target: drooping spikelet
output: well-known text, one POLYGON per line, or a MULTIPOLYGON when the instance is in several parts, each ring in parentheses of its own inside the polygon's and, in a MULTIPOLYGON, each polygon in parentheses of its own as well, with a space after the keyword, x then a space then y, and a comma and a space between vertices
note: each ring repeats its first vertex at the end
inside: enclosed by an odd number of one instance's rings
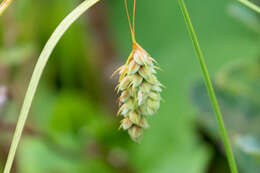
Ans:
POLYGON ((141 138, 143 130, 149 127, 148 123, 146 118, 156 113, 160 106, 161 97, 160 94, 162 85, 157 79, 155 75, 157 67, 155 61, 142 47, 135 42, 133 49, 125 65, 121 66, 115 73, 119 73, 119 83, 117 87, 118 92, 120 92, 119 102, 120 108, 117 114, 124 116, 120 127, 128 131, 129 134, 134 141, 137 141, 141 138))

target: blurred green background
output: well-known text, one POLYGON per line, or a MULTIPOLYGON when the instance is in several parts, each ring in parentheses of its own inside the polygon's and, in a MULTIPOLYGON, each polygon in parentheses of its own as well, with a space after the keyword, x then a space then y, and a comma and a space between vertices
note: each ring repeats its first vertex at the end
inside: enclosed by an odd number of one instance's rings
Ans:
MULTIPOLYGON (((120 118, 116 117, 117 107, 116 94, 114 90, 117 78, 110 78, 111 73, 126 60, 131 50, 131 40, 123 1, 107 0, 99 3, 85 14, 68 30, 55 49, 46 68, 34 101, 22 138, 12 172, 17 173, 202 173, 228 173, 229 170, 215 121, 203 83, 199 65, 193 50, 177 1, 169 0, 159 1, 137 0, 136 25, 136 39, 159 63, 163 70, 157 76, 166 87, 162 93, 164 100, 158 113, 149 120, 151 128, 145 131, 144 137, 139 144, 132 142, 126 133, 118 129, 120 118)), ((259 173, 260 167, 260 65, 260 31, 260 16, 233 0, 203 1, 186 0, 187 5, 211 74, 218 96, 241 173, 259 173)), ((0 19, 0 172, 4 165, 20 108, 35 64, 41 50, 58 23, 74 8, 82 1, 79 0, 16 0, 0 19)), ((130 9, 133 2, 129 1, 130 9)))

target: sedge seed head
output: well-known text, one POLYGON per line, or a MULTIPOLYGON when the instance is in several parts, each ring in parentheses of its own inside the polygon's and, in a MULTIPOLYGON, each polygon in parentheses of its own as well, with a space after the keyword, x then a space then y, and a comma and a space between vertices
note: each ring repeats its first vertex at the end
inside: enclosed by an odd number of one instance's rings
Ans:
POLYGON ((158 80, 156 76, 156 70, 159 68, 154 64, 158 64, 147 52, 136 43, 133 50, 130 55, 125 65, 121 66, 115 73, 117 73, 120 75, 119 79, 119 83, 117 88, 121 93, 119 98, 119 102, 120 106, 118 113, 119 115, 123 116, 123 120, 121 122, 121 126, 119 126, 125 130, 128 130, 130 137, 135 141, 139 141, 143 133, 143 129, 150 127, 146 119, 146 118, 156 113, 160 106, 161 96, 160 96, 162 84, 158 80))

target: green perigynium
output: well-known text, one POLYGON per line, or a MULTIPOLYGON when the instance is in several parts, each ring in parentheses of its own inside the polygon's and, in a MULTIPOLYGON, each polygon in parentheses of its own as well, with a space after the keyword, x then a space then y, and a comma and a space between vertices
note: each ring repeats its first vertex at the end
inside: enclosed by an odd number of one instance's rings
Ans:
POLYGON ((125 65, 121 66, 115 73, 119 73, 119 83, 117 87, 118 92, 120 92, 119 103, 120 107, 117 115, 121 115, 123 117, 120 128, 127 130, 131 138, 135 141, 139 141, 142 136, 143 130, 149 127, 149 125, 146 118, 156 113, 160 106, 161 97, 160 93, 163 85, 159 82, 156 76, 157 63, 141 46, 136 43, 134 43, 133 49, 125 65))

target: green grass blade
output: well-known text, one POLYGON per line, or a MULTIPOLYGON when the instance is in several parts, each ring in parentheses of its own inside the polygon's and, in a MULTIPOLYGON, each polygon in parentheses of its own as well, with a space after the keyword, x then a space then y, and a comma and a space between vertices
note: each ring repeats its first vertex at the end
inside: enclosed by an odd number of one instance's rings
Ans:
POLYGON ((251 2, 247 0, 237 0, 249 8, 259 13, 260 13, 260 7, 251 2))
POLYGON ((32 102, 39 83, 41 77, 44 69, 51 54, 56 45, 60 39, 71 25, 72 24, 88 9, 100 0, 86 0, 83 2, 68 15, 59 25, 53 33, 48 41, 45 46, 41 53, 37 63, 34 69, 25 97, 21 110, 18 120, 9 152, 6 164, 3 173, 10 173, 10 172, 15 155, 18 146, 22 133, 32 102))
POLYGON ((195 32, 185 4, 184 0, 179 0, 180 7, 182 11, 185 21, 187 25, 187 28, 191 37, 195 50, 197 54, 200 65, 208 92, 216 117, 218 124, 220 133, 223 141, 227 156, 229 165, 232 173, 238 173, 238 172, 235 160, 230 143, 228 137, 223 118, 222 114, 220 110, 216 96, 209 74, 203 55, 201 49, 195 32))

